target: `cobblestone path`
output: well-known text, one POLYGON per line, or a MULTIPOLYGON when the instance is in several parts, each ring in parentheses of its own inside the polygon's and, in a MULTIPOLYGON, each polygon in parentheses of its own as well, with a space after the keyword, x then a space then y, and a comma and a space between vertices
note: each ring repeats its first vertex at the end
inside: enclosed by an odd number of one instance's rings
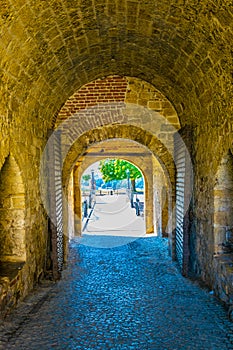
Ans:
POLYGON ((217 300, 206 290, 200 289, 198 285, 182 277, 176 267, 171 261, 167 253, 167 241, 160 238, 141 238, 128 244, 109 249, 100 249, 72 242, 70 252, 69 263, 64 273, 63 279, 51 288, 46 300, 40 303, 22 321, 15 333, 6 339, 2 348, 6 349, 29 350, 46 350, 50 349, 83 350, 138 350, 193 349, 204 350, 211 349, 215 350, 233 349, 232 342, 232 323, 227 319, 226 312, 217 300))

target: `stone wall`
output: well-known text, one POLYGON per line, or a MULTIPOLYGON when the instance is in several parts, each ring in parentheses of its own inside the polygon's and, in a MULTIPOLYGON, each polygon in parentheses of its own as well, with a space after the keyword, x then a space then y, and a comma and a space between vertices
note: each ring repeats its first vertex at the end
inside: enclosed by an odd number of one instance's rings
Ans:
POLYGON ((232 305, 233 301, 233 280, 232 276, 233 268, 233 159, 232 154, 229 150, 223 157, 218 167, 214 180, 213 201, 214 199, 213 208, 214 213, 213 217, 213 265, 214 277, 213 288, 217 296, 228 305, 232 305))
POLYGON ((0 188, 1 196, 0 219, 1 240, 0 253, 0 257, 1 261, 7 260, 9 258, 21 258, 24 262, 26 258, 25 237, 25 196, 23 184, 19 169, 13 157, 9 156, 6 160, 0 173, 0 188))
MULTIPOLYGON (((0 173, 1 181, 1 233, 2 239, 5 232, 8 239, 1 243, 1 247, 5 249, 1 253, 1 278, 0 282, 1 294, 1 315, 3 315, 13 308, 18 301, 25 297, 38 281, 46 270, 45 265, 47 250, 47 243, 48 231, 47 216, 40 200, 40 179, 39 174, 40 160, 47 133, 47 124, 38 117, 34 120, 31 113, 25 109, 23 105, 19 108, 13 109, 13 98, 7 102, 12 103, 5 115, 1 116, 0 124, 1 136, 0 161, 1 167, 0 173)), ((0 108, 5 109, 2 99, 0 108)))
POLYGON ((197 127, 194 132, 194 156, 193 160, 195 177, 194 178, 194 185, 193 230, 195 231, 196 257, 195 262, 196 264, 195 271, 201 275, 204 281, 211 287, 213 287, 218 277, 216 269, 213 267, 213 263, 216 267, 216 262, 214 262, 215 248, 214 225, 215 227, 214 218, 216 216, 214 204, 215 187, 218 176, 218 170, 223 159, 231 148, 232 142, 232 133, 231 128, 227 122, 223 126, 217 127, 207 126, 197 127))
POLYGON ((222 160, 220 164, 215 178, 214 191, 213 196, 214 194, 214 254, 221 254, 224 250, 224 244, 233 244, 233 232, 232 234, 233 226, 233 159, 232 155, 229 151, 228 153, 222 160))
POLYGON ((125 106, 128 117, 128 122, 146 129, 156 134, 160 141, 163 143, 172 151, 173 137, 174 132, 180 128, 180 124, 175 109, 166 97, 157 90, 150 84, 140 79, 128 77, 121 77, 116 75, 93 81, 85 85, 69 98, 58 114, 54 124, 56 129, 58 126, 66 128, 68 123, 63 122, 70 118, 72 131, 70 132, 74 132, 75 123, 83 132, 90 127, 98 126, 98 122, 93 121, 87 122, 87 118, 93 115, 102 114, 102 124, 117 122, 117 117, 114 121, 114 113, 108 120, 108 114, 109 110, 123 113, 122 110, 125 106), (143 106, 146 111, 153 111, 153 113, 143 112, 143 106))

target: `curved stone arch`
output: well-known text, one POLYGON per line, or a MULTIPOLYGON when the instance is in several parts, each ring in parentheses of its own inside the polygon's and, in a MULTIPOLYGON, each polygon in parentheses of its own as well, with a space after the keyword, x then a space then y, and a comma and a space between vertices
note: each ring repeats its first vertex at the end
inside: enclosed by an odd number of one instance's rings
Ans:
POLYGON ((156 234, 166 236, 168 232, 171 232, 172 191, 171 184, 167 170, 161 160, 156 157, 143 145, 131 140, 121 139, 110 139, 112 140, 102 141, 93 147, 89 148, 86 155, 82 155, 79 157, 77 166, 81 169, 78 176, 80 183, 83 172, 89 167, 97 161, 95 157, 97 157, 98 161, 104 159, 117 158, 126 160, 135 165, 141 172, 144 178, 145 190, 145 208, 150 208, 150 217, 147 217, 147 227, 151 226, 156 234), (117 141, 118 148, 113 157, 101 153, 104 149, 109 148, 107 145, 108 141, 115 150, 117 141), (132 144, 139 146, 138 154, 129 152, 129 155, 121 153, 121 146, 125 149, 132 148, 132 144), (96 152, 99 148, 99 153, 97 156, 96 152), (90 156, 94 150, 94 156, 90 156))
MULTIPOLYGON (((180 127, 179 119, 176 111, 174 107, 167 97, 163 94, 150 83, 142 79, 135 77, 114 75, 110 75, 103 78, 98 78, 87 83, 81 87, 71 96, 68 99, 62 107, 59 112, 57 112, 53 119, 53 128, 55 129, 64 121, 80 111, 95 106, 104 105, 104 103, 113 104, 119 103, 132 104, 144 107, 159 114, 165 118, 168 123, 178 130, 180 127)), ((162 133, 169 130, 161 130, 162 133)), ((149 123, 147 119, 145 123, 149 123)))
POLYGON ((78 161, 79 157, 85 155, 86 150, 91 146, 104 140, 117 139, 126 139, 134 141, 144 146, 151 151, 153 155, 157 158, 161 165, 163 169, 167 174, 170 180, 172 186, 172 190, 175 190, 175 166, 173 158, 171 154, 156 136, 134 125, 116 124, 112 125, 109 125, 89 130, 77 139, 72 145, 64 161, 63 166, 63 176, 62 174, 63 182, 62 180, 64 191, 68 184, 70 174, 76 162, 78 161))
MULTIPOLYGON (((123 156, 117 157, 118 156, 112 157, 111 157, 111 159, 116 158, 127 161, 128 162, 134 165, 140 171, 143 176, 145 183, 147 183, 147 179, 145 171, 142 164, 138 164, 138 162, 134 161, 130 156, 124 155, 126 156, 121 157, 123 156)), ((81 181, 82 174, 86 171, 88 167, 95 163, 95 162, 91 161, 89 165, 85 165, 84 169, 81 171, 79 176, 81 181)), ((110 159, 110 157, 104 156, 104 155, 98 158, 100 160, 105 160, 110 159)), ((84 162, 85 156, 86 155, 81 155, 78 161, 80 162, 81 161, 82 163, 82 158, 84 158, 83 160, 84 162)))
MULTIPOLYGON (((174 125, 170 124, 167 119, 158 112, 137 104, 129 103, 119 101, 115 103, 101 103, 86 109, 80 110, 65 120, 52 134, 48 140, 41 159, 40 176, 46 177, 46 170, 45 166, 48 162, 47 155, 47 151, 56 144, 56 139, 61 138, 61 157, 63 173, 63 192, 68 187, 69 175, 77 157, 85 152, 88 146, 104 139, 121 138, 132 139, 144 145, 149 149, 162 161, 163 166, 167 171, 172 190, 172 207, 171 214, 175 206, 175 166, 173 156, 174 135, 177 131, 174 125)), ((42 191, 41 195, 47 211, 50 214, 50 209, 46 202, 46 195, 42 191)), ((175 224, 174 215, 172 215, 172 228, 175 228, 175 224)), ((65 213, 64 216, 68 216, 64 208, 65 213)))
MULTIPOLYGON (((58 113, 54 116, 53 127, 57 130, 61 130, 65 135, 65 139, 69 139, 69 145, 76 142, 76 139, 88 131, 88 126, 97 127, 105 125, 110 125, 129 124, 149 131, 157 137, 161 143, 165 145, 168 150, 173 154, 173 135, 180 127, 179 119, 175 109, 169 100, 158 90, 150 83, 139 78, 127 76, 109 75, 107 77, 96 79, 84 85, 68 99, 58 113)), ((87 135, 90 139, 94 135, 87 135)), ((68 153, 73 152, 69 148, 68 153)))
MULTIPOLYGON (((154 226, 152 214, 153 214, 152 201, 153 197, 153 191, 152 184, 150 180, 146 174, 146 170, 145 167, 142 162, 138 162, 133 159, 129 156, 125 155, 122 157, 113 157, 110 159, 115 158, 117 158, 123 160, 124 160, 132 164, 141 172, 144 182, 144 212, 149 213, 146 217, 145 221, 145 225, 146 231, 147 232, 149 233, 154 231, 154 226)), ((80 171, 79 180, 78 178, 79 182, 80 183, 82 175, 87 169, 90 166, 95 163, 91 162, 87 167, 86 164, 84 168, 85 170, 81 172, 80 171)), ((101 160, 105 160, 109 159, 109 157, 103 155, 99 158, 97 159, 101 160)), ((81 183, 78 189, 80 192, 79 196, 81 197, 81 183)), ((135 197, 131 197, 131 201, 135 201, 135 197)), ((84 158, 83 160, 85 163, 85 156, 79 158, 84 158)))
POLYGON ((1 28, 2 32, 2 46, 1 65, 3 69, 3 97, 8 101, 10 110, 14 111, 20 109, 22 115, 26 106, 29 111, 28 116, 34 112, 48 118, 51 107, 54 112, 57 105, 67 97, 77 87, 98 76, 103 76, 112 72, 142 76, 152 82, 156 79, 159 87, 163 87, 167 95, 176 97, 178 89, 182 97, 178 101, 184 105, 187 116, 199 117, 202 124, 204 112, 213 120, 213 115, 218 116, 221 109, 223 116, 230 115, 231 100, 226 98, 231 90, 232 77, 230 69, 223 69, 232 65, 230 32, 230 20, 232 11, 225 1, 207 3, 191 1, 187 3, 177 4, 177 9, 171 10, 174 0, 161 4, 155 1, 133 4, 137 10, 133 11, 122 11, 122 1, 117 1, 113 12, 110 3, 89 2, 82 5, 67 1, 58 7, 54 2, 39 3, 29 0, 31 22, 29 30, 26 20, 29 11, 21 3, 7 4, 3 9, 1 28), (47 12, 51 14, 49 23, 45 26, 41 26, 41 35, 47 39, 39 40, 36 36, 39 24, 38 11, 41 16, 41 23, 47 16, 47 12), (203 104, 212 106, 209 96, 215 92, 214 108, 207 108, 201 113, 203 104), (12 109, 9 86, 12 90, 14 104, 12 109), (16 73, 11 69, 15 64, 18 68, 16 73), (184 16, 184 12, 189 16, 189 22, 184 16), (221 99, 221 108, 216 108, 221 99), (65 40, 69 29, 69 40, 65 40), (197 8, 197 12, 192 10, 193 5, 197 8), (23 36, 20 29, 25 28, 23 36), (218 90, 223 92, 218 95, 218 90))
MULTIPOLYGON (((68 186, 71 172, 77 162, 81 162, 84 157, 89 147, 90 147, 105 140, 122 139, 130 140, 138 143, 143 147, 147 148, 155 157, 159 163, 166 179, 167 195, 169 198, 169 203, 167 209, 169 212, 168 216, 170 217, 168 225, 170 233, 171 235, 172 217, 172 213, 175 203, 175 167, 173 159, 170 153, 160 141, 155 136, 144 130, 132 125, 124 125, 116 125, 106 126, 90 130, 77 139, 75 143, 72 146, 64 162, 63 171, 63 189, 66 197, 68 190, 68 186)), ((146 228, 147 226, 147 232, 152 232, 154 229, 154 223, 153 219, 154 213, 153 207, 154 203, 153 196, 154 192, 153 185, 153 174, 151 174, 152 178, 147 188, 150 188, 152 198, 148 199, 146 205, 148 212, 146 228)), ((79 206, 76 212, 78 216, 77 221, 77 231, 80 231, 80 224, 81 210, 79 206)), ((79 191, 79 181, 78 179, 75 192, 79 191)), ((144 170, 143 174, 146 180, 148 176, 144 170)), ((134 164, 142 169, 136 161, 134 164)), ((79 196, 77 201, 80 201, 79 196)))
MULTIPOLYGON (((116 159, 116 158, 125 160, 129 162, 137 167, 141 173, 144 179, 145 188, 144 193, 145 212, 147 213, 146 218, 146 228, 147 232, 154 232, 153 207, 153 180, 152 171, 153 165, 152 158, 153 156, 151 152, 143 146, 131 140, 121 139, 114 139, 102 141, 92 147, 92 146, 89 147, 88 152, 84 154, 79 157, 78 161, 74 167, 74 185, 75 189, 74 198, 75 198, 74 202, 75 214, 81 217, 81 209, 80 205, 81 195, 81 179, 83 172, 93 164, 99 161, 109 159, 116 159), (115 148, 117 143, 118 148, 113 156, 108 155, 101 152, 98 152, 98 148, 106 147, 108 148, 110 144, 115 144, 115 148), (132 145, 137 147, 138 152, 136 156, 129 152, 124 152, 124 154, 119 153, 122 148, 126 149, 132 145), (96 154, 96 149, 98 154, 96 154), (92 152, 94 153, 92 157, 92 152)), ((79 231, 79 224, 76 226, 78 227, 76 231, 79 231)))
MULTIPOLYGON (((133 140, 145 145, 155 153, 159 154, 157 150, 153 151, 154 147, 160 150, 165 154, 166 152, 171 154, 168 158, 173 158, 173 138, 177 130, 174 125, 170 124, 166 118, 159 113, 139 105, 128 103, 119 102, 117 103, 104 103, 79 111, 66 120, 54 131, 49 139, 42 155, 40 176, 44 176, 46 170, 43 165, 43 161, 46 161, 46 153, 49 148, 54 146, 53 145, 61 133, 61 138, 62 150, 61 157, 62 163, 66 160, 67 154, 71 154, 74 150, 75 155, 80 154, 83 149, 82 143, 91 144, 95 142, 100 142, 101 138, 96 138, 96 134, 89 130, 100 130, 104 127, 108 127, 108 130, 112 128, 117 133, 116 129, 120 130, 118 138, 124 138, 124 131, 123 134, 120 126, 124 126, 130 125, 130 131, 125 127, 125 137, 130 139, 133 133, 133 140), (83 135, 86 135, 84 142, 80 142, 78 147, 76 141, 82 139, 83 135), (76 149, 72 146, 76 143, 76 149)), ((102 139, 108 139, 109 137, 103 134, 102 139)))

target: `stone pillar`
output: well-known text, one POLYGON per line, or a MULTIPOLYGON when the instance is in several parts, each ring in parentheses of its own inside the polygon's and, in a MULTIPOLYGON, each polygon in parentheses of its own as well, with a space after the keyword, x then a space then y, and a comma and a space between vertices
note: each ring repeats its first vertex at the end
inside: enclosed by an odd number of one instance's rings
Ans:
POLYGON ((169 182, 167 177, 164 173, 162 168, 158 170, 158 165, 155 165, 153 171, 154 200, 155 231, 159 237, 167 237, 171 235, 172 227, 172 190, 169 186, 169 182))
POLYGON ((153 173, 152 169, 153 169, 151 157, 147 157, 149 158, 145 159, 147 170, 145 176, 144 174, 145 184, 145 211, 146 229, 146 233, 153 233, 154 231, 154 219, 153 200, 153 173))
POLYGON ((69 181, 67 194, 68 210, 68 235, 69 239, 72 239, 74 236, 74 191, 73 186, 74 188, 73 182, 73 178, 74 178, 73 174, 73 170, 72 170, 69 181))
POLYGON ((162 233, 163 237, 167 237, 168 235, 168 223, 169 217, 168 200, 168 193, 166 188, 164 185, 162 192, 162 221, 162 233))
POLYGON ((82 221, 82 216, 81 197, 80 181, 79 176, 79 167, 75 166, 74 168, 73 175, 73 186, 74 192, 73 190, 74 200, 74 236, 81 236, 82 224, 81 219, 82 221))
POLYGON ((69 231, 68 213, 68 202, 63 189, 63 244, 64 258, 64 262, 67 262, 68 252, 69 231))
POLYGON ((232 238, 233 224, 233 155, 229 152, 221 161, 216 176, 216 183, 214 189, 214 247, 213 254, 220 254, 224 252, 224 246, 231 244, 233 240, 232 238))

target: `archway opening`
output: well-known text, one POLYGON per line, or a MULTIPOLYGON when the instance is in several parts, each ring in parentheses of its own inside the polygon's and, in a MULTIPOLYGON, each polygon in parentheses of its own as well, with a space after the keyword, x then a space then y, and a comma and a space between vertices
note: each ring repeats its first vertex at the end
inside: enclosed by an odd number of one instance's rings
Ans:
POLYGON ((1 200, 2 204, 0 209, 1 213, 0 219, 1 231, 0 260, 25 260, 26 256, 25 249, 25 198, 23 182, 20 173, 20 171, 16 162, 12 156, 8 156, 4 164, 0 173, 0 180, 1 200))
POLYGON ((0 190, 1 194, 0 196, 1 200, 0 217, 1 240, 0 249, 0 258, 1 266, 0 273, 2 277, 8 277, 10 280, 16 276, 26 260, 25 226, 25 196, 24 187, 21 175, 20 170, 14 158, 10 154, 6 159, 0 173, 0 190))
POLYGON ((119 236, 131 236, 138 237, 144 235, 145 231, 144 213, 145 205, 144 177, 141 171, 133 164, 123 159, 116 158, 111 160, 107 158, 93 164, 86 169, 81 177, 82 209, 82 234, 105 234, 119 236))
MULTIPOLYGON (((173 139, 174 135, 180 127, 179 119, 174 108, 165 96, 151 85, 141 79, 130 77, 109 76, 88 83, 77 91, 69 98, 60 111, 54 118, 54 125, 57 135, 61 133, 62 151, 62 184, 65 195, 64 202, 64 235, 70 238, 81 232, 80 225, 81 216, 80 209, 75 208, 74 188, 78 186, 75 182, 77 166, 88 153, 88 148, 99 142, 116 138, 123 138, 140 144, 147 148, 157 160, 163 171, 165 180, 162 184, 157 182, 157 189, 152 179, 152 196, 150 212, 145 218, 148 222, 148 233, 155 232, 159 234, 169 236, 170 250, 175 248, 173 244, 175 223, 173 211, 175 207, 175 171, 173 139), (154 210, 156 203, 160 206, 158 211, 154 210), (154 194, 159 190, 156 200, 154 194), (122 94, 118 94, 120 88, 122 94), (158 220, 152 219, 158 216, 158 220)), ((145 173, 153 179, 154 173, 149 171, 145 173)))
MULTIPOLYGON (((132 213, 135 219, 136 213, 136 198, 139 199, 139 216, 144 219, 145 228, 142 233, 153 234, 163 237, 167 237, 172 230, 172 186, 166 168, 156 156, 146 147, 133 140, 117 138, 113 138, 90 145, 80 157, 76 157, 75 164, 71 173, 69 182, 67 188, 68 215, 67 220, 68 224, 67 233, 70 239, 76 236, 81 236, 85 222, 84 215, 84 205, 86 212, 85 216, 88 217, 92 207, 89 208, 89 197, 92 179, 92 170, 97 169, 93 164, 110 159, 124 159, 140 170, 143 175, 141 180, 136 180, 136 186, 140 187, 139 181, 144 182, 144 194, 135 193, 132 200, 133 204, 133 209, 131 205, 131 199, 129 198, 132 213), (86 193, 82 193, 82 175, 86 184, 86 193), (86 179, 85 172, 89 168, 89 173, 86 179)), ((102 184, 99 178, 97 193, 98 199, 107 199, 107 194, 110 202, 114 200, 114 194, 118 195, 122 192, 126 192, 127 188, 116 188, 120 186, 113 182, 102 184)), ((127 187, 127 178, 124 178, 125 186, 127 187)))

